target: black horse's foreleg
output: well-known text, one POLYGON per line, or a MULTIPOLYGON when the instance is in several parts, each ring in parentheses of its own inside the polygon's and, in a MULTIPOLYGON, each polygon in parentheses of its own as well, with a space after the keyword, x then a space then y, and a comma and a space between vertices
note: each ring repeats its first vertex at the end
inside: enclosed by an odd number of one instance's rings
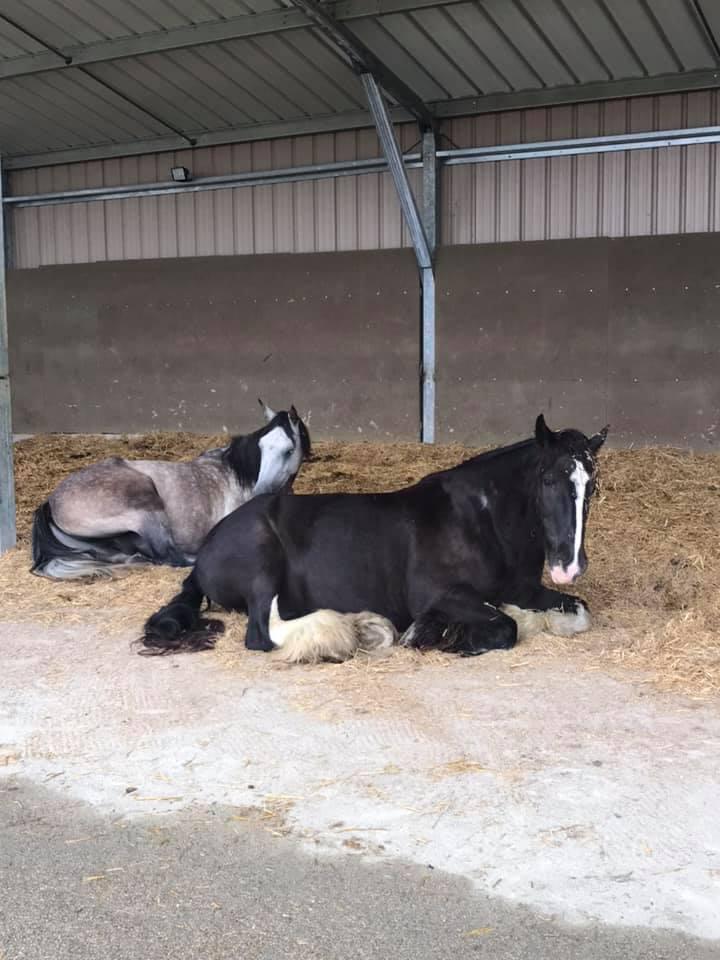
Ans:
POLYGON ((517 629, 515 621, 491 604, 484 601, 480 593, 470 587, 458 586, 435 600, 429 608, 420 615, 406 632, 401 641, 404 645, 419 648, 434 648, 466 656, 473 656, 495 649, 511 649, 517 641, 517 629))
POLYGON ((521 627, 520 633, 526 635, 543 630, 561 636, 571 636, 588 630, 591 624, 591 617, 586 603, 578 597, 550 589, 540 585, 528 585, 510 593, 501 605, 502 609, 516 620, 521 627))
POLYGON ((511 603, 526 609, 531 609, 540 611, 553 610, 572 613, 577 612, 578 604, 584 603, 578 597, 547 588, 540 584, 529 584, 509 592, 507 596, 503 598, 504 602, 511 603))
POLYGON ((269 618, 273 597, 280 592, 280 585, 283 579, 284 561, 284 550, 272 524, 265 522, 258 531, 258 542, 256 551, 245 558, 246 565, 251 587, 246 596, 248 615, 248 624, 246 632, 245 645, 247 649, 268 652, 274 648, 269 631, 269 618))
POLYGON ((270 610, 274 591, 270 588, 257 592, 248 604, 248 622, 245 640, 246 649, 267 652, 272 650, 274 646, 270 638, 269 627, 270 610))

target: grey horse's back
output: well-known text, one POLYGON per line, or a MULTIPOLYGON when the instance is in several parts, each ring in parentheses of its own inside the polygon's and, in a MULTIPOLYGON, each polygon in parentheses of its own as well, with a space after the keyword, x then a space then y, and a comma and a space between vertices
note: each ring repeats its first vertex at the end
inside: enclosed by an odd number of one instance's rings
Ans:
POLYGON ((132 460, 113 457, 88 466, 64 478, 45 503, 36 512, 33 525, 33 572, 61 580, 112 573, 111 566, 144 563, 167 563, 173 565, 188 565, 210 529, 221 519, 247 499, 252 492, 240 487, 234 474, 224 462, 221 451, 213 451, 191 462, 132 460))
POLYGON ((163 511, 162 500, 151 478, 133 468, 130 462, 118 457, 113 457, 88 466, 65 477, 48 499, 54 523, 69 535, 92 538, 111 536, 138 529, 139 518, 147 511, 163 511))

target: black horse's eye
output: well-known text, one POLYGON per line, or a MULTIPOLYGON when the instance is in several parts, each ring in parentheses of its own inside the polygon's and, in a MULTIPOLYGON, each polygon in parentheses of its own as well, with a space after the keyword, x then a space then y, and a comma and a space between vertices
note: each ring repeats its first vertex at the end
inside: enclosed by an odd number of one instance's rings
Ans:
POLYGON ((544 476, 543 479, 543 484, 546 486, 550 486, 554 485, 554 481, 553 477, 549 476, 544 476))

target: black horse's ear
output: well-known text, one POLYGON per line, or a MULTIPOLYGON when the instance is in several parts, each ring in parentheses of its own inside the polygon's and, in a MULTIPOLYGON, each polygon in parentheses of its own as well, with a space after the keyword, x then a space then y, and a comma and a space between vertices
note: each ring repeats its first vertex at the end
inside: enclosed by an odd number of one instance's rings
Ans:
POLYGON ((555 435, 546 424, 543 413, 542 413, 536 418, 535 431, 535 437, 538 444, 542 447, 547 447, 553 442, 555 435))
POLYGON ((589 438, 588 445, 592 454, 595 454, 603 445, 606 441, 609 429, 609 425, 606 425, 600 432, 589 438))
POLYGON ((294 426, 301 420, 294 405, 291 405, 289 412, 290 421, 294 426))

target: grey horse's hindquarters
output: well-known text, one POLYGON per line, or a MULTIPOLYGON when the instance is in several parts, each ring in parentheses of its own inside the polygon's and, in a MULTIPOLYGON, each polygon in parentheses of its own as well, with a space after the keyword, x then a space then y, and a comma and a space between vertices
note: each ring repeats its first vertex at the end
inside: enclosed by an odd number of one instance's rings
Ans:
POLYGON ((35 512, 32 531, 32 573, 54 579, 73 579, 101 575, 110 576, 117 565, 133 565, 150 562, 138 552, 134 535, 122 535, 112 538, 83 539, 65 534, 53 521, 50 505, 46 500, 35 512))
POLYGON ((33 573, 57 579, 68 579, 113 574, 117 567, 147 563, 165 563, 183 567, 190 562, 176 546, 161 497, 152 478, 137 470, 122 458, 111 458, 83 469, 63 480, 45 504, 36 511, 33 523, 33 573))

